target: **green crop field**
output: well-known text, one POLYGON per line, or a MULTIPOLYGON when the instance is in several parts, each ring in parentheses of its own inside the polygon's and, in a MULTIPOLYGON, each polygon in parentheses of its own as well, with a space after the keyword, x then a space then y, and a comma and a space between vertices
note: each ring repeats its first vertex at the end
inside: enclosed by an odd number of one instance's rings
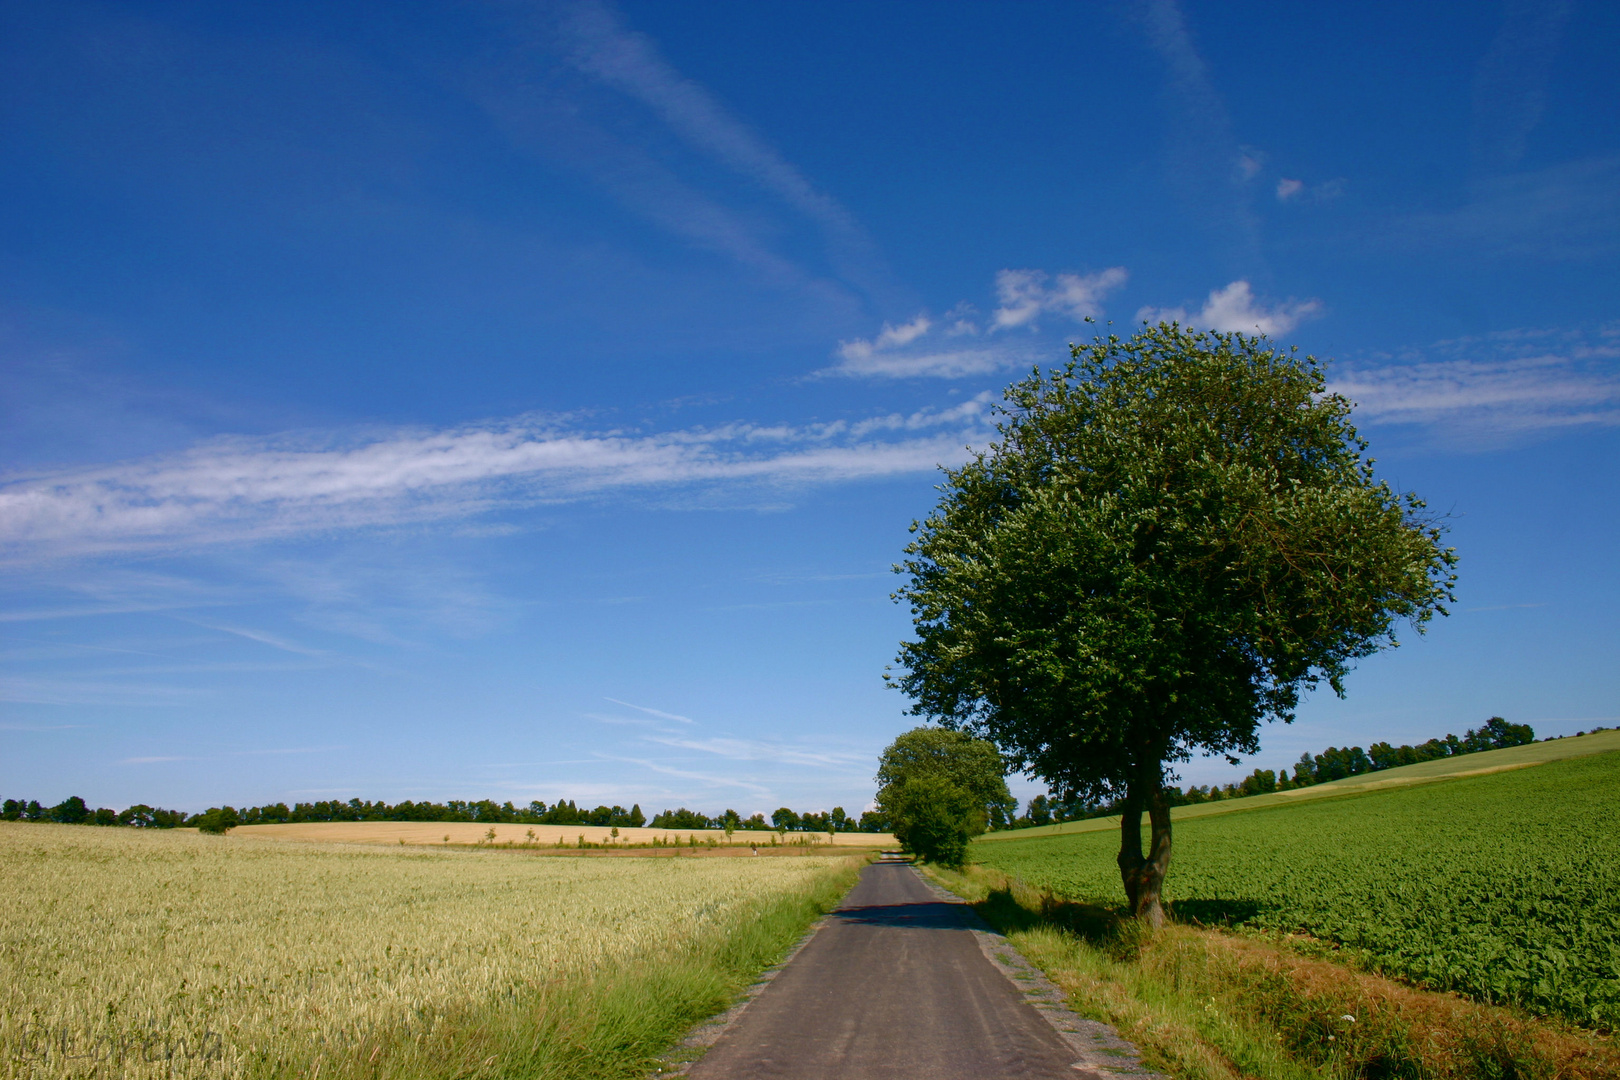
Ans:
MULTIPOLYGON (((1283 931, 1299 931, 1348 947, 1382 971, 1491 1002, 1513 1003, 1589 1026, 1620 1028, 1620 753, 1608 752, 1457 779, 1178 821, 1166 894, 1181 915, 1283 931)), ((1072 899, 1117 904, 1124 898, 1115 862, 1117 832, 1095 831, 974 845, 973 860, 1072 899)))

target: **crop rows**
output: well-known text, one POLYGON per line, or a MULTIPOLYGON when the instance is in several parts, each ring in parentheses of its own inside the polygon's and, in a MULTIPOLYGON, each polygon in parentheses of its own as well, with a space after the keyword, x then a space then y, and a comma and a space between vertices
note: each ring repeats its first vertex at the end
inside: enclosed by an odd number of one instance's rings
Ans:
MULTIPOLYGON (((1166 893, 1180 915, 1310 935, 1354 950, 1374 967, 1436 989, 1454 990, 1493 1003, 1513 1003, 1591 1027, 1620 1028, 1620 753, 1608 753, 1507 772, 1322 802, 1255 810, 1178 823, 1166 893)), ((1116 867, 1117 833, 1113 831, 976 845, 975 860, 1074 899, 1118 905, 1124 899, 1116 867)))

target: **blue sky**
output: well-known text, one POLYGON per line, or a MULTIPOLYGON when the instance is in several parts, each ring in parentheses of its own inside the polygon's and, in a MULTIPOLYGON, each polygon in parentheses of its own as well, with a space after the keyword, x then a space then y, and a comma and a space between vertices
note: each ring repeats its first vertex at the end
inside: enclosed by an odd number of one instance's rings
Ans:
POLYGON ((878 750, 913 722, 880 678, 909 622, 888 597, 909 523, 932 505, 938 469, 988 439, 1001 387, 1034 364, 1058 364, 1092 317, 1121 326, 1167 315, 1216 329, 1259 329, 1331 362, 1386 478, 1449 516, 1462 574, 1455 614, 1354 673, 1346 700, 1316 696, 1245 765, 1194 761, 1185 779, 1213 783, 1335 744, 1417 741, 1502 715, 1554 734, 1615 722, 1620 713, 1615 538, 1620 519, 1620 7, 1590 2, 1427 5, 1124 4, 88 4, 57 1, 0 10, 0 787, 7 796, 188 807, 323 798, 558 800, 759 811, 866 806, 878 750))

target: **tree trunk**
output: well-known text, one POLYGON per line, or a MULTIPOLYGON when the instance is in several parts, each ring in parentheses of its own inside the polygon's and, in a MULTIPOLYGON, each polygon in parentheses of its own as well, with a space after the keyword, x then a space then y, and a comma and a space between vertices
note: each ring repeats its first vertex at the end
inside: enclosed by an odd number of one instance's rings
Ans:
POLYGON ((1170 863, 1171 847, 1170 807, 1168 793, 1161 783, 1152 787, 1146 796, 1135 784, 1128 790, 1121 822, 1121 849, 1117 859, 1129 906, 1133 914, 1155 927, 1162 926, 1164 917, 1161 899, 1162 884, 1170 863), (1145 804, 1150 820, 1150 846, 1147 855, 1143 855, 1141 839, 1141 817, 1145 804))

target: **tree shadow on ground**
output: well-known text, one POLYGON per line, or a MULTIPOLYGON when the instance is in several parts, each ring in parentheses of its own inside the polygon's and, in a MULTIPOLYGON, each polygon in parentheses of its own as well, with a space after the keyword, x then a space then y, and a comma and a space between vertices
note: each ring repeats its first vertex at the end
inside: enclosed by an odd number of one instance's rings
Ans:
POLYGON ((970 925, 971 919, 965 914, 964 905, 938 901, 882 905, 864 905, 839 908, 830 913, 830 917, 843 922, 922 929, 962 929, 970 925))
POLYGON ((1253 899, 1186 899, 1173 901, 1169 906, 1171 916, 1175 921, 1194 925, 1227 927, 1239 925, 1252 919, 1262 911, 1262 905, 1253 899))
POLYGON ((1019 900, 1011 889, 992 889, 985 898, 972 906, 986 921, 1004 932, 1029 930, 1044 927, 1056 929, 1075 935, 1093 944, 1099 944, 1116 939, 1122 926, 1128 919, 1119 911, 1107 907, 1065 900, 1046 894, 1041 897, 1039 908, 1032 908, 1019 900))
MULTIPOLYGON (((1134 937, 1130 930, 1136 923, 1123 906, 1107 906, 1067 900, 1048 894, 1040 895, 1038 906, 1031 906, 1031 898, 1026 892, 1021 898, 1010 888, 992 889, 984 899, 972 905, 986 921, 1004 932, 1049 928, 1073 935, 1095 946, 1111 946, 1120 942, 1122 937, 1134 937)), ((1188 899, 1167 903, 1167 916, 1172 921, 1189 925, 1231 927, 1248 921, 1263 911, 1260 902, 1247 899, 1188 899)))

